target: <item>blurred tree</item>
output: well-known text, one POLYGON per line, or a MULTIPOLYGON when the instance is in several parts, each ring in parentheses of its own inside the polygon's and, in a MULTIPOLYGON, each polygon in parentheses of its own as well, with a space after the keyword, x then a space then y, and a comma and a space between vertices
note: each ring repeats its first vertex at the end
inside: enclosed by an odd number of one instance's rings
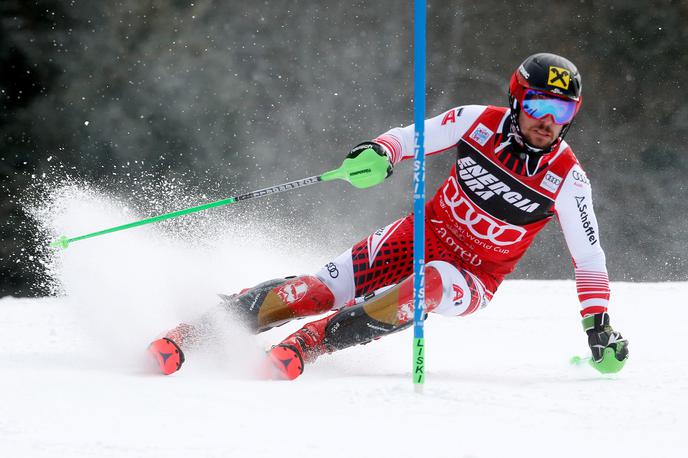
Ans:
MULTIPOLYGON (((393 2, 350 1, 336 4, 311 0, 277 2, 133 0, 99 2, 44 0, 0 2, 0 169, 2 232, 0 294, 29 294, 36 277, 22 260, 31 250, 35 229, 16 201, 31 185, 31 175, 48 171, 56 163, 92 182, 107 183, 122 166, 137 160, 152 183, 174 175, 219 196, 313 174, 336 167, 350 146, 412 119, 412 11, 393 2)), ((688 206, 684 199, 687 163, 682 154, 688 131, 688 109, 681 97, 688 60, 682 45, 688 41, 688 5, 680 0, 658 0, 649 10, 646 2, 613 0, 507 2, 494 0, 479 2, 433 0, 428 8, 428 116, 462 103, 504 104, 510 72, 529 54, 546 50, 569 56, 583 73, 584 106, 568 138, 594 183, 596 202, 613 279, 656 280, 686 278, 687 229, 681 218, 688 206)), ((376 191, 360 192, 338 184, 320 188, 292 206, 285 199, 267 203, 275 218, 328 234, 334 254, 383 223, 410 210, 410 200, 386 198, 408 190, 410 167, 399 166, 393 178, 376 191)), ((572 275, 562 238, 555 227, 547 229, 515 275, 557 279, 572 275)), ((138 186, 118 184, 117 190, 145 212, 167 210, 166 203, 143 194, 138 186)), ((452 164, 451 153, 429 160, 429 188, 438 185, 452 164)))

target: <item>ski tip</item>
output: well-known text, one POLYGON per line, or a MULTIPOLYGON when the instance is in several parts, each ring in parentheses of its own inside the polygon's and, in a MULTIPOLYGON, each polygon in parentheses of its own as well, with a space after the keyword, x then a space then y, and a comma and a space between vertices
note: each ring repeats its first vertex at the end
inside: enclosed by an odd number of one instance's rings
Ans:
POLYGON ((299 352, 293 347, 285 345, 277 345, 269 351, 264 365, 260 370, 262 379, 283 380, 294 380, 302 374, 304 369, 304 362, 299 352))
POLYGON ((167 338, 161 338, 151 343, 148 348, 148 353, 157 363, 159 371, 165 375, 169 375, 179 370, 184 362, 185 358, 183 353, 179 346, 173 341, 167 338))

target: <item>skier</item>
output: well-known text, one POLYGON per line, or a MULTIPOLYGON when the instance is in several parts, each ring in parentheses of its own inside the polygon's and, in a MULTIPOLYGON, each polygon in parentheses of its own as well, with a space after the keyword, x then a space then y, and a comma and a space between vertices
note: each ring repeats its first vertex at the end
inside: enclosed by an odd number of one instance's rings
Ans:
MULTIPOLYGON (((473 105, 459 106, 425 121, 426 155, 451 151, 458 156, 449 176, 426 206, 426 311, 448 316, 466 316, 486 306, 533 241, 535 236, 556 214, 572 256, 583 326, 595 362, 611 357, 623 362, 628 356, 628 342, 610 326, 607 308, 610 293, 606 263, 592 201, 590 182, 564 138, 581 106, 581 75, 570 61, 555 54, 541 53, 528 57, 512 74, 509 89, 509 107, 473 105)), ((294 319, 333 312, 300 328, 268 352, 266 363, 275 378, 294 379, 320 355, 364 343, 409 327, 413 316, 413 213, 371 234, 313 274, 271 280, 226 298, 220 308, 236 315, 254 332, 261 332, 294 319)), ((210 332, 211 320, 205 318, 193 324, 181 324, 148 346, 163 373, 170 374, 178 370, 184 361, 184 351, 198 344, 210 332)), ((414 156, 414 125, 393 129, 370 141, 359 144, 346 156, 350 160, 373 154, 387 158, 380 181, 391 174, 393 166, 414 156)))

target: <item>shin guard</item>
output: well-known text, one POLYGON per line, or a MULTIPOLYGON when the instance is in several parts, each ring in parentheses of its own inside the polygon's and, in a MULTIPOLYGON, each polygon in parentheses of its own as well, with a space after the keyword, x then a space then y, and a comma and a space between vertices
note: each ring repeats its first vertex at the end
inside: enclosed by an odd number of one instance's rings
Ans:
MULTIPOLYGON (((277 347, 285 347, 297 350, 302 361, 306 363, 313 362, 318 356, 360 344, 365 344, 373 340, 409 327, 413 316, 413 277, 409 276, 399 284, 379 294, 367 296, 363 302, 354 304, 322 319, 307 324, 281 342, 277 347)), ((426 278, 425 299, 428 312, 441 302, 443 294, 442 280, 438 271, 431 267, 426 267, 426 278)))
POLYGON ((223 307, 235 314, 254 332, 263 332, 273 327, 281 325, 293 319, 328 312, 334 305, 334 296, 328 287, 315 276, 299 276, 267 281, 231 297, 224 297, 223 307))
MULTIPOLYGON (((362 303, 341 311, 330 318, 327 325, 323 341, 329 352, 360 344, 368 343, 373 340, 409 327, 413 318, 413 276, 409 276, 399 284, 385 291, 379 295, 366 298, 362 303)), ((443 293, 442 280, 437 270, 427 266, 425 291, 426 311, 431 311, 441 302, 443 293)))

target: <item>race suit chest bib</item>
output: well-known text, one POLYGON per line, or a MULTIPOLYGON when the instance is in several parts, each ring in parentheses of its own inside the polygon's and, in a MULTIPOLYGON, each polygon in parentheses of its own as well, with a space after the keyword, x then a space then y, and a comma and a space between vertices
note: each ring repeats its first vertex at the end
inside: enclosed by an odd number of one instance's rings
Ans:
POLYGON ((504 222, 516 225, 525 225, 553 216, 554 200, 527 185, 520 179, 510 174, 484 154, 462 139, 457 146, 458 152, 456 164, 456 177, 461 190, 461 194, 469 199, 472 204, 491 216, 504 222))
POLYGON ((499 275, 508 273, 525 252, 535 236, 553 216, 555 200, 564 178, 575 162, 575 158, 568 148, 556 156, 545 169, 530 177, 517 174, 509 170, 496 158, 495 151, 496 144, 495 133, 506 115, 506 108, 489 107, 478 118, 457 143, 457 159, 450 175, 440 188, 429 206, 431 221, 438 236, 448 245, 455 244, 479 261, 479 267, 499 275))

